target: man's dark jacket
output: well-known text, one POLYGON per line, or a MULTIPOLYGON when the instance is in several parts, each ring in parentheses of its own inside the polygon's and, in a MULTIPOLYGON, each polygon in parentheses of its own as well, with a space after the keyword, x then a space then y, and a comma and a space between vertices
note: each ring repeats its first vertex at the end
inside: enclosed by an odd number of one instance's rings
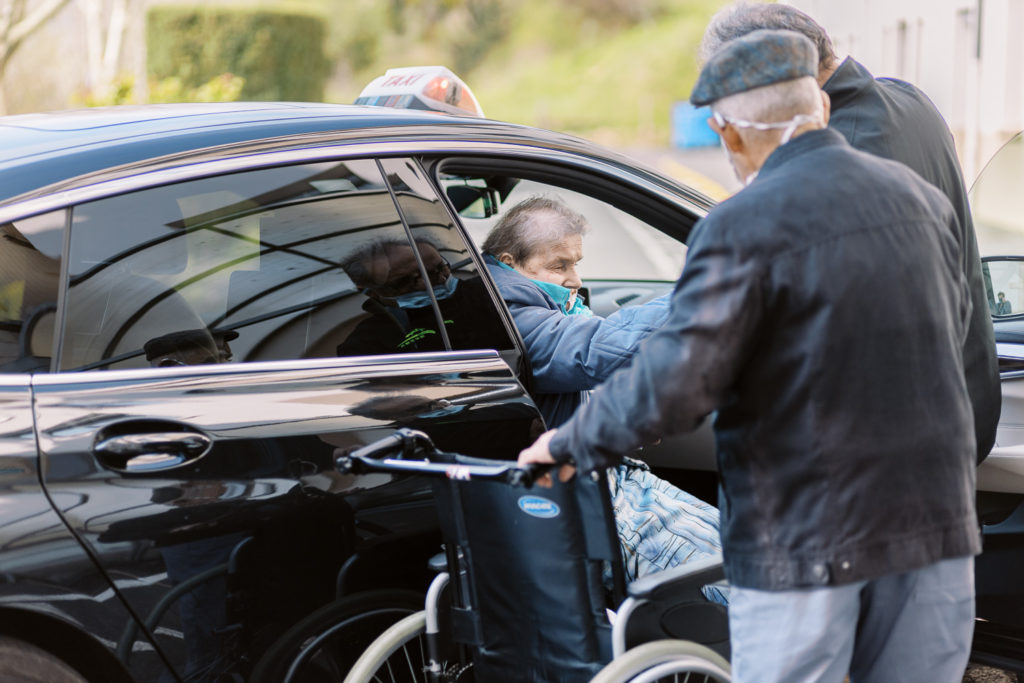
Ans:
POLYGON ((978 461, 984 458, 994 445, 1001 404, 1001 394, 994 338, 986 291, 982 276, 978 246, 964 183, 951 132, 941 115, 923 92, 907 82, 886 78, 876 79, 858 62, 847 57, 822 87, 830 97, 832 110, 829 127, 842 133, 854 148, 904 163, 926 180, 944 192, 951 202, 957 216, 963 246, 962 267, 972 294, 973 311, 963 352, 967 384, 973 408, 978 461))
POLYGON ((972 412, 963 374, 962 346, 971 310, 955 214, 944 194, 902 165, 854 150, 837 131, 809 131, 772 152, 753 184, 724 202, 698 223, 665 325, 641 345, 630 366, 615 372, 556 434, 549 446, 558 461, 573 457, 583 472, 608 466, 633 449, 669 434, 691 430, 713 410, 722 488, 720 498, 726 574, 735 585, 765 589, 842 584, 916 569, 946 558, 977 554, 981 544, 974 510, 975 452, 972 412))

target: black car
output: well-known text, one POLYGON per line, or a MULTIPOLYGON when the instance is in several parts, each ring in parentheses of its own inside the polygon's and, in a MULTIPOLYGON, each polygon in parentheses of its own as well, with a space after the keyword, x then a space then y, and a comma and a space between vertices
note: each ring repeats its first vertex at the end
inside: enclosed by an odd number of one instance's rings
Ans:
MULTIPOLYGON (((667 292, 682 266, 688 231, 711 201, 630 160, 575 138, 479 118, 373 107, 243 103, 122 108, 0 118, 0 375, 4 405, 0 452, 0 650, 57 667, 63 661, 91 680, 279 680, 308 637, 355 607, 415 608, 429 579, 427 559, 439 550, 436 520, 426 484, 414 478, 338 475, 334 456, 406 425, 424 429, 442 449, 486 457, 513 458, 545 427, 531 399, 522 344, 474 246, 504 207, 534 193, 558 194, 587 214, 595 230, 588 240, 591 303, 600 313, 667 292), (375 250, 405 248, 417 273, 443 268, 458 280, 455 295, 407 315, 361 283, 375 250)), ((0 655, 0 678, 21 659, 0 655)))
MULTIPOLYGON (((522 342, 481 261, 478 244, 506 207, 534 194, 556 195, 589 218, 582 268, 591 307, 601 315, 667 293, 680 272, 691 227, 714 202, 635 161, 574 137, 467 116, 341 105, 236 103, 130 107, 0 118, 0 354, 3 409, 0 446, 0 678, 25 662, 72 681, 67 666, 92 681, 280 681, 299 660, 316 656, 310 643, 354 614, 380 613, 383 622, 420 605, 439 537, 427 485, 418 478, 337 474, 335 456, 406 426, 422 429, 443 449, 488 458, 513 458, 545 428, 533 402, 522 342), (413 274, 452 273, 458 285, 447 299, 432 293, 415 312, 396 306, 398 288, 373 290, 374 255, 403 249, 413 274)), ((999 493, 999 553, 979 559, 979 659, 1024 669, 1024 618, 1016 578, 1022 529, 1014 525, 1024 484, 999 493)), ((707 426, 691 436, 666 440, 643 454, 660 474, 711 500, 714 495, 714 441, 707 426)), ((337 663, 323 662, 324 680, 338 680, 337 663)))

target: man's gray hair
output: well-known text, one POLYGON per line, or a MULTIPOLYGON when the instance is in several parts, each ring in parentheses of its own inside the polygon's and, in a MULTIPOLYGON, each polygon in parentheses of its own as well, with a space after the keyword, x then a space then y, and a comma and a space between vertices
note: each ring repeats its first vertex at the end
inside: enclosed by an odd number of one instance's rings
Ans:
POLYGON ((533 196, 517 204, 504 214, 485 239, 482 248, 484 252, 498 258, 503 253, 509 253, 514 263, 521 264, 532 256, 537 249, 563 240, 571 236, 584 234, 588 227, 586 219, 559 200, 544 196, 533 196))
POLYGON ((735 5, 721 10, 713 16, 706 29, 699 50, 700 62, 705 62, 727 42, 759 29, 782 29, 795 31, 804 35, 814 43, 818 51, 819 59, 819 71, 831 68, 836 60, 834 49, 830 38, 824 28, 803 12, 789 5, 774 3, 768 4, 741 2, 735 5))
MULTIPOLYGON (((821 90, 816 80, 810 77, 803 77, 756 88, 724 97, 712 103, 711 109, 729 119, 768 123, 773 123, 787 121, 800 114, 809 115, 823 113, 821 90)), ((751 134, 764 134, 777 136, 779 131, 759 131, 751 129, 744 129, 751 134)))

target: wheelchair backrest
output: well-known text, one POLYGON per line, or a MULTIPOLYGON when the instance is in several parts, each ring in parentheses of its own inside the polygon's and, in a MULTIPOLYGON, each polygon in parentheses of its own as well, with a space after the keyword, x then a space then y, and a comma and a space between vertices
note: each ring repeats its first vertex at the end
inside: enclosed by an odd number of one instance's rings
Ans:
POLYGON ((496 481, 435 480, 435 493, 450 566, 454 605, 452 619, 455 638, 473 649, 476 681, 587 681, 611 659, 610 630, 605 607, 616 606, 623 593, 621 556, 612 515, 607 477, 577 477, 549 488, 523 488, 496 481), (605 586, 605 567, 611 570, 613 586, 605 586))

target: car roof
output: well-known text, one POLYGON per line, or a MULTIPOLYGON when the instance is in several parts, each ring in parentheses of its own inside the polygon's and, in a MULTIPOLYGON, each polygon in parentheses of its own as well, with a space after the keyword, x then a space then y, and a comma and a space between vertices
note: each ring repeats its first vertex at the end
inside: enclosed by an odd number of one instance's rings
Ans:
POLYGON ((321 103, 274 102, 237 102, 130 105, 0 117, 0 207, 137 172, 143 167, 177 166, 224 154, 233 155, 284 147, 412 136, 422 140, 489 140, 580 153, 638 172, 659 185, 675 187, 705 211, 713 201, 622 154, 571 135, 506 122, 413 109, 321 103))
POLYGON ((122 106, 0 117, 0 201, 70 178, 121 165, 178 153, 241 142, 316 132, 398 126, 436 126, 443 120, 464 126, 491 123, 475 117, 460 117, 419 110, 316 103, 291 103, 233 102, 122 106))

